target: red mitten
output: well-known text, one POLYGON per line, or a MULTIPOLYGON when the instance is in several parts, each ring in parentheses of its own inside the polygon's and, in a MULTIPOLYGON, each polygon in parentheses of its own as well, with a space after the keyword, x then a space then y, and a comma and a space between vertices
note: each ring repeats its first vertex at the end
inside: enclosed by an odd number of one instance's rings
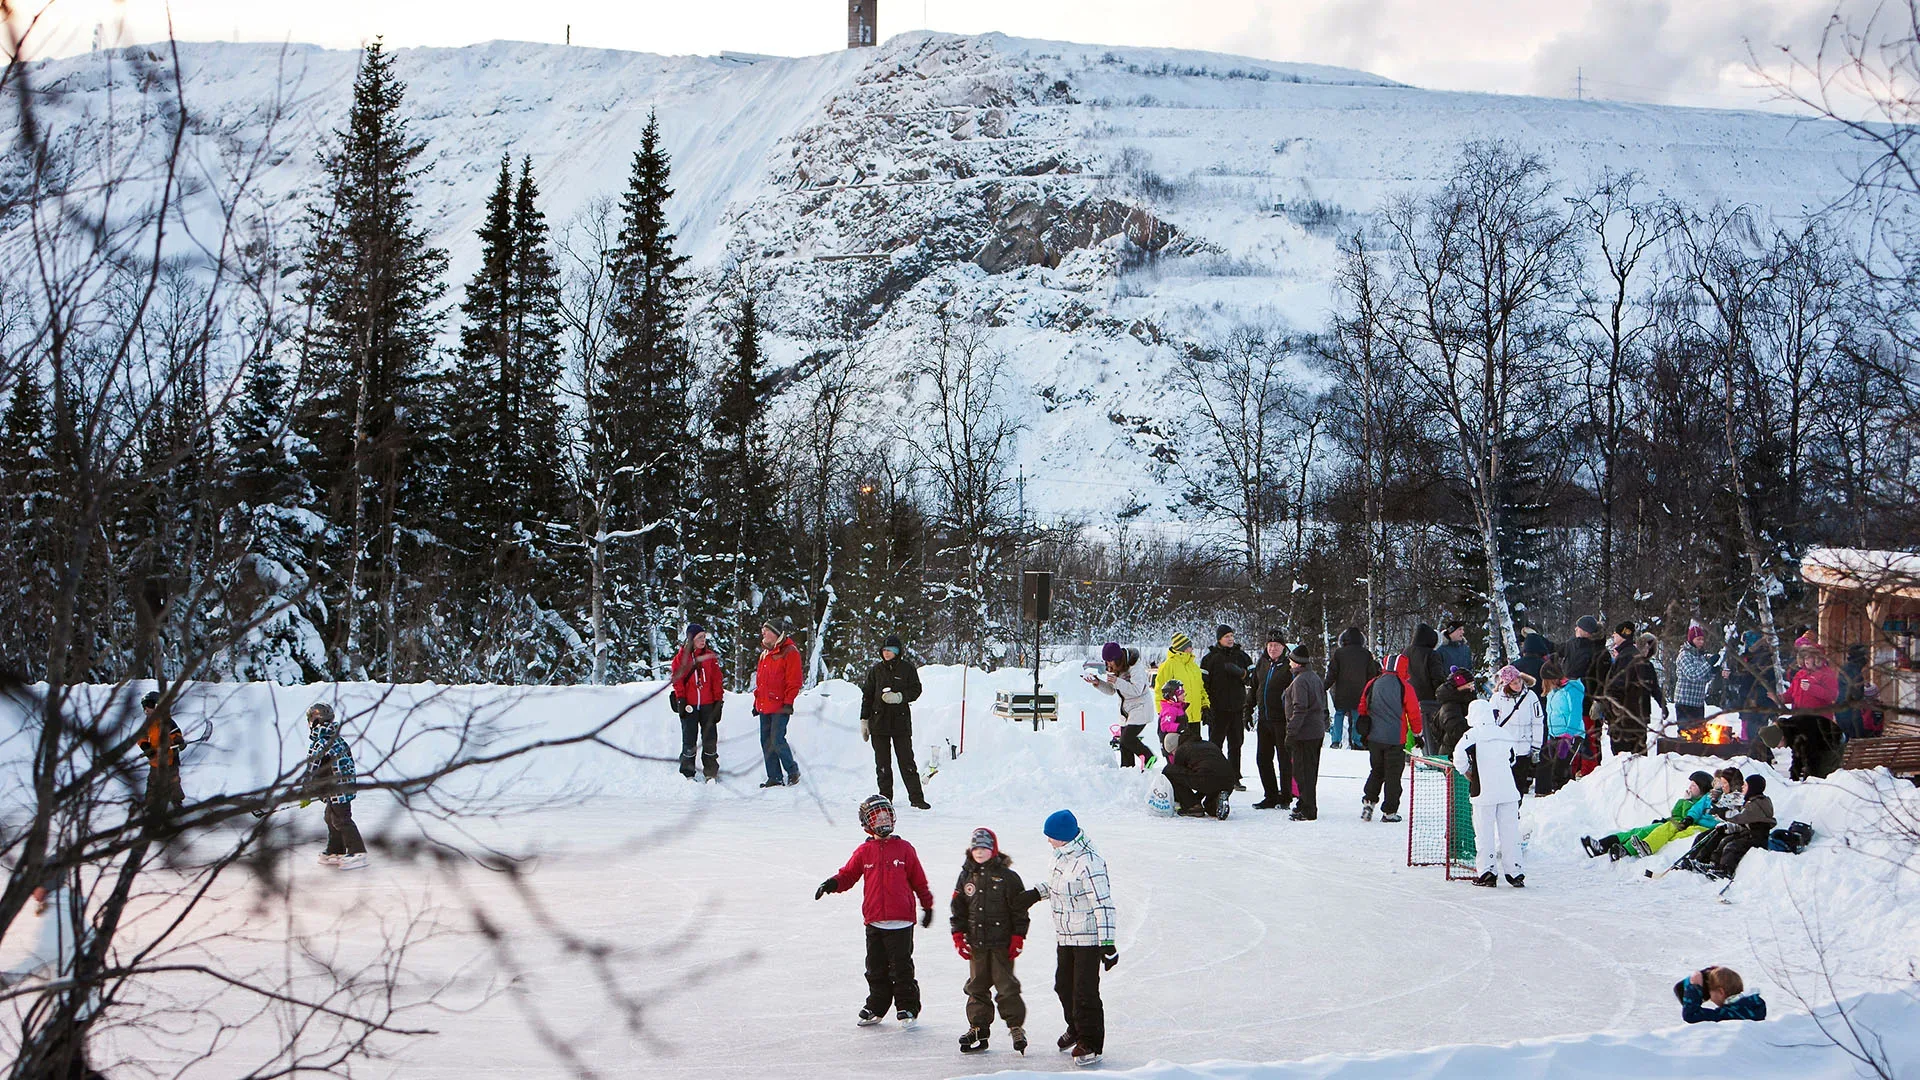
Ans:
POLYGON ((1020 935, 1012 935, 1009 947, 1009 959, 1016 959, 1021 954, 1024 944, 1024 937, 1020 935))
POLYGON ((954 932, 952 936, 955 948, 960 957, 964 959, 970 959, 971 955, 969 947, 966 941, 964 933, 960 932, 954 932))

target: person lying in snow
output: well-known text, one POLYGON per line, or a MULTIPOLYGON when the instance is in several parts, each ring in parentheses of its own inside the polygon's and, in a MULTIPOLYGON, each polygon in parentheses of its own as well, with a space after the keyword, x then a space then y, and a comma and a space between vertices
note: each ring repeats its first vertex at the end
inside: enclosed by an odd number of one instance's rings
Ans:
POLYGON ((1700 836, 1691 849, 1675 866, 1697 872, 1714 879, 1731 878, 1744 855, 1753 847, 1765 847, 1770 833, 1776 823, 1771 799, 1765 795, 1766 780, 1756 773, 1745 778, 1743 806, 1727 822, 1700 836))
POLYGON ((1687 792, 1674 803, 1667 817, 1644 826, 1628 829, 1602 837, 1598 841, 1583 835, 1581 841, 1590 858, 1605 854, 1616 860, 1627 857, 1644 857, 1659 850, 1674 839, 1699 833, 1717 822, 1712 815, 1715 779, 1706 771, 1696 771, 1690 775, 1687 792))
POLYGON ((974 829, 950 904, 952 938, 958 954, 969 963, 969 975, 964 988, 967 997, 965 1012, 970 1028, 960 1039, 960 1052, 969 1054, 987 1051, 997 992, 999 1014, 1008 1026, 1015 1051, 1024 1055, 1028 1042, 1024 1027, 1027 1010, 1014 969, 1030 925, 1028 910, 1033 901, 1019 875, 1010 868, 1011 859, 998 849, 995 832, 983 827, 974 829))
POLYGON ((865 923, 866 949, 865 972, 870 994, 856 1021, 860 1027, 879 1023, 890 1003, 897 1006, 897 1020, 911 1026, 922 1006, 912 959, 914 902, 917 895, 922 909, 920 925, 930 927, 933 915, 933 899, 925 873, 911 844, 893 833, 896 817, 891 801, 877 794, 862 801, 857 814, 867 836, 842 868, 818 887, 814 899, 849 889, 855 881, 864 881, 862 916, 865 923))
POLYGON ((1688 976, 1674 985, 1675 996, 1682 1003, 1682 1018, 1687 1023, 1745 1020, 1760 1021, 1766 1018, 1766 1004, 1757 992, 1745 993, 1743 979, 1733 969, 1717 966, 1709 966, 1688 976))

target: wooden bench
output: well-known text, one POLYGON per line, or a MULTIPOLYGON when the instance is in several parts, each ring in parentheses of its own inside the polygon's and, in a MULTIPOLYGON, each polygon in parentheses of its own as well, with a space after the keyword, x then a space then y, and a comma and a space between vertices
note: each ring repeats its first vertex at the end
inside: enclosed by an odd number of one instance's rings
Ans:
POLYGON ((1896 776, 1920 777, 1920 725, 1900 722, 1888 722, 1885 735, 1875 738, 1850 740, 1844 747, 1842 765, 1844 769, 1870 769, 1885 767, 1896 776))

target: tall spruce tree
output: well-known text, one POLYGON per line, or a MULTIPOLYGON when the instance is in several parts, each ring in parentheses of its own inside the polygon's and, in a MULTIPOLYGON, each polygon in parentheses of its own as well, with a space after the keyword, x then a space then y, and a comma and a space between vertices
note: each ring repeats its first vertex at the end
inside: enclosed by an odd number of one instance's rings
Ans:
POLYGON ((595 391, 594 413, 601 421, 592 436, 603 474, 613 477, 614 496, 608 529, 628 536, 627 547, 608 561, 625 580, 613 607, 616 622, 625 625, 627 641, 639 640, 643 654, 628 658, 657 667, 675 635, 672 628, 686 615, 683 529, 688 508, 697 506, 698 460, 686 453, 688 358, 683 330, 684 256, 676 255, 665 205, 672 195, 669 158, 662 146, 657 118, 651 114, 632 162, 629 185, 621 200, 621 226, 613 259, 609 321, 615 341, 595 391))
POLYGON ((402 617, 400 598, 420 560, 419 531, 435 522, 427 509, 437 502, 430 473, 414 467, 423 436, 412 424, 436 414, 429 362, 444 288, 445 253, 430 246, 417 217, 415 186, 429 168, 419 160, 426 144, 411 135, 401 109, 405 89, 378 40, 364 50, 348 119, 325 160, 325 189, 309 211, 303 287, 314 312, 304 343, 305 381, 311 388, 295 427, 312 448, 311 475, 327 493, 333 524, 327 559, 336 570, 328 582, 329 646, 335 674, 395 677, 402 617), (417 542, 403 547, 403 529, 417 542))
POLYGON ((4 420, 0 420, 0 581, 4 581, 6 603, 0 603, 0 669, 34 680, 45 676, 48 642, 48 602, 54 593, 53 551, 50 547, 60 490, 52 458, 45 392, 34 372, 26 369, 15 381, 4 420))
POLYGON ((793 561, 779 556, 786 540, 777 523, 775 476, 769 448, 767 417, 773 386, 762 372, 761 328, 756 298, 750 288, 743 288, 729 323, 733 343, 713 380, 714 401, 706 447, 701 571, 710 586, 706 592, 718 608, 713 617, 728 631, 719 637, 731 646, 736 670, 749 660, 756 611, 780 608, 789 599, 791 575, 779 572, 793 561))
POLYGON ((567 592, 549 538, 566 511, 566 497, 560 469, 558 384, 560 369, 559 278, 529 159, 524 159, 516 182, 510 157, 505 154, 481 229, 481 264, 466 287, 459 359, 450 381, 449 430, 454 434, 447 455, 450 541, 465 557, 453 570, 461 616, 483 643, 480 652, 501 662, 489 677, 517 678, 536 665, 551 672, 559 646, 542 640, 541 628, 552 621, 543 612, 567 592))

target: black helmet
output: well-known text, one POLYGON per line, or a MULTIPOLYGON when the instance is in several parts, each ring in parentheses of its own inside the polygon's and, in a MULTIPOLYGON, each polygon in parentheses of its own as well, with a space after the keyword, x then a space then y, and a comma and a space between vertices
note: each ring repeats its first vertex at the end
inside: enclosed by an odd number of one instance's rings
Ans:
POLYGON ((891 835, 895 824, 895 814, 892 802, 885 797, 877 794, 866 798, 859 806, 858 815, 860 823, 865 831, 878 838, 884 838, 891 835))
POLYGON ((151 709, 157 707, 161 699, 160 693, 156 691, 149 691, 141 698, 141 705, 143 709, 151 709))
POLYGON ((1181 681, 1177 679, 1168 679, 1162 686, 1161 691, 1161 695, 1163 699, 1171 696, 1175 694, 1180 694, 1184 693, 1184 687, 1181 681))
POLYGON ((322 702, 316 702, 310 706, 307 716, 310 724, 331 725, 335 720, 335 712, 331 706, 322 702))

